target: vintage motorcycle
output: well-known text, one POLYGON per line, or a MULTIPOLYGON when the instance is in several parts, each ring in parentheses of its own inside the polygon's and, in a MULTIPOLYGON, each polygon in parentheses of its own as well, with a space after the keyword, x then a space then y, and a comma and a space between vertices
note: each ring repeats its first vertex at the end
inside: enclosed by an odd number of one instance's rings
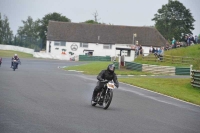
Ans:
POLYGON ((0 67, 2 63, 2 58, 0 58, 0 67))
POLYGON ((15 71, 16 68, 17 70, 17 65, 22 63, 19 61, 21 60, 12 60, 13 64, 12 69, 13 67, 13 71, 15 71))
POLYGON ((103 109, 107 109, 109 106, 112 100, 113 94, 113 89, 117 88, 116 87, 113 81, 111 81, 105 80, 100 82, 105 83, 103 88, 101 90, 97 95, 95 98, 95 101, 92 101, 91 99, 91 105, 94 106, 97 104, 100 104, 98 105, 103 106, 103 109))

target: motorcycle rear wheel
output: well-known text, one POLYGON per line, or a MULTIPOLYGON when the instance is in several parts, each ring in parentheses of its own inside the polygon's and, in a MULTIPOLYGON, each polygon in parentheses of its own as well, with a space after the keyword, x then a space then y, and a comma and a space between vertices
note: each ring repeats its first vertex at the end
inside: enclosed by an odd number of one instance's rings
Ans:
POLYGON ((107 109, 109 106, 112 100, 113 95, 113 91, 111 90, 107 93, 106 93, 104 98, 103 105, 103 109, 107 109))

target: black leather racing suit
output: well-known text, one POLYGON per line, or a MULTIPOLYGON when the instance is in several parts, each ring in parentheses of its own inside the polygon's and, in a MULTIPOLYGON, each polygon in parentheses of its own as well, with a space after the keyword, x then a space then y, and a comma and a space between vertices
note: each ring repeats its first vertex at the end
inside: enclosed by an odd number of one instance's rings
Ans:
MULTIPOLYGON (((17 56, 15 56, 11 58, 11 69, 13 66, 13 60, 21 61, 20 60, 17 56)), ((17 62, 17 67, 15 68, 18 68, 18 64, 17 62)))
POLYGON ((104 85, 106 83, 102 83, 99 81, 105 80, 113 80, 115 84, 115 85, 118 89, 119 85, 119 83, 117 79, 117 77, 115 73, 108 70, 108 69, 106 70, 102 70, 97 77, 98 81, 99 80, 97 83, 96 87, 94 89, 93 94, 93 98, 96 97, 97 93, 101 91, 101 89, 104 85))

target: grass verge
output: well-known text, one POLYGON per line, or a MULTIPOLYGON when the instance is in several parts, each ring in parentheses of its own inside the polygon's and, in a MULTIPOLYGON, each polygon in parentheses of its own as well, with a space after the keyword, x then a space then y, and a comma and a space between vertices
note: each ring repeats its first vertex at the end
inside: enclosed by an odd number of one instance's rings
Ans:
MULTIPOLYGON (((99 74, 101 70, 106 69, 108 65, 112 63, 113 62, 92 62, 90 63, 78 66, 72 66, 65 68, 65 70, 69 70, 84 71, 83 73, 86 74, 95 75, 99 74)), ((114 72, 118 75, 150 75, 151 73, 136 71, 134 71, 123 69, 119 70, 117 70, 114 72)))
POLYGON ((119 78, 119 81, 129 84, 144 88, 150 90, 163 94, 176 98, 189 102, 199 105, 200 105, 200 88, 193 88, 190 84, 191 79, 187 79, 183 78, 184 79, 168 78, 159 78, 151 77, 153 78, 145 77, 136 77, 134 78, 119 78))
MULTIPOLYGON (((137 76, 133 78, 118 78, 120 82, 122 82, 140 87, 157 92, 163 94, 176 98, 189 102, 199 105, 200 105, 200 88, 193 88, 190 84, 191 79, 187 79, 183 78, 179 79, 175 78, 166 78, 146 77, 137 77, 137 76)), ((92 62, 87 64, 78 66, 73 66, 65 68, 65 70, 71 70, 84 71, 84 74, 97 75, 102 69, 106 69, 107 67, 111 62, 92 62)), ((116 74, 119 75, 142 75, 149 74, 151 73, 137 72, 139 71, 121 70, 116 70, 116 74)))
MULTIPOLYGON (((196 44, 191 46, 178 48, 169 50, 164 52, 165 55, 175 56, 188 57, 194 58, 197 59, 190 64, 193 65, 193 68, 199 70, 200 68, 200 44, 196 44)), ((150 61, 144 60, 143 61, 142 56, 140 56, 134 60, 134 62, 142 64, 147 64, 156 65, 167 66, 184 67, 190 67, 190 65, 178 64, 173 64, 170 62, 163 62, 157 61, 153 60, 155 61, 150 61)), ((156 57, 153 54, 151 55, 148 56, 156 57)), ((154 59, 153 57, 152 59, 154 59)))
POLYGON ((34 58, 32 54, 29 54, 21 52, 9 50, 0 50, 0 57, 10 57, 10 58, 14 56, 14 54, 17 54, 19 58, 34 58))

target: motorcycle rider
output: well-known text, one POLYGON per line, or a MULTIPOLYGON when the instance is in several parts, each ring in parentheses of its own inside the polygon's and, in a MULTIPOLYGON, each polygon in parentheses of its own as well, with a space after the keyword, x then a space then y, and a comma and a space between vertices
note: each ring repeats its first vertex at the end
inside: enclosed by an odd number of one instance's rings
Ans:
POLYGON ((1 67, 2 60, 1 56, 0 59, 0 65, 1 67))
MULTIPOLYGON (((11 60, 11 69, 13 66, 13 60, 19 61, 20 63, 20 60, 17 55, 18 54, 14 54, 14 55, 11 60)), ((18 67, 18 62, 16 68, 17 70, 18 67)))
POLYGON ((96 87, 95 87, 93 92, 92 101, 96 102, 95 101, 95 97, 97 96, 98 92, 100 92, 103 87, 105 83, 100 82, 100 81, 107 80, 113 80, 115 84, 115 85, 118 89, 119 85, 119 82, 118 82, 116 74, 114 73, 115 69, 115 68, 114 64, 109 64, 106 70, 102 70, 97 77, 97 78, 99 81, 97 83, 96 87))

